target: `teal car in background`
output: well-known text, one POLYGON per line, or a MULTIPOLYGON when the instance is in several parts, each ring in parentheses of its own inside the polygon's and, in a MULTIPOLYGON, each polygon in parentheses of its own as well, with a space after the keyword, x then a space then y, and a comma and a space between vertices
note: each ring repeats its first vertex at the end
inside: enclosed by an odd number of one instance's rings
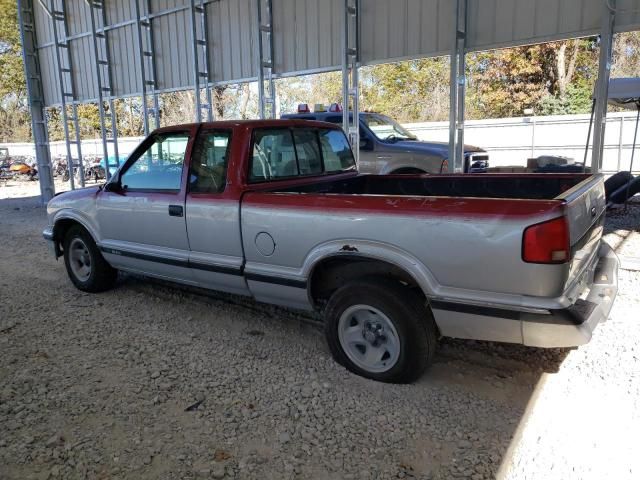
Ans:
POLYGON ((115 174, 121 165, 125 163, 127 157, 121 156, 117 157, 113 156, 108 156, 106 162, 104 158, 97 160, 89 166, 85 168, 85 178, 95 180, 96 182, 100 180, 106 179, 105 172, 108 164, 109 177, 115 174))
POLYGON ((100 161, 100 165, 104 171, 106 164, 108 165, 109 176, 113 176, 120 167, 120 166, 124 164, 127 158, 122 156, 117 157, 113 156, 108 156, 106 163, 104 158, 100 161))

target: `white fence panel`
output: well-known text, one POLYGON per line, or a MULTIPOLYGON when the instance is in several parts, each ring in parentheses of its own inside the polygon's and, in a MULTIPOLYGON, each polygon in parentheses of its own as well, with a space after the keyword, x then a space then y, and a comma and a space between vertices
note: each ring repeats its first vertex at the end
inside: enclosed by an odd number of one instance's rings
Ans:
MULTIPOLYGON (((526 117, 486 120, 473 120, 465 122, 465 143, 482 147, 489 152, 491 166, 525 166, 528 158, 544 155, 559 155, 572 158, 577 162, 583 162, 589 123, 589 115, 568 115, 562 116, 526 117)), ((633 142, 636 114, 632 112, 612 113, 608 115, 604 150, 603 171, 609 173, 629 168, 633 142)), ((406 123, 407 128, 422 140, 448 142, 449 122, 406 123)), ((634 163, 634 171, 640 171, 640 157, 634 163)), ((591 163, 591 149, 588 150, 587 165, 591 163)), ((635 154, 640 156, 640 151, 635 154)))
MULTIPOLYGON (((583 161, 589 121, 589 115, 531 117, 490 120, 474 120, 465 122, 465 143, 482 147, 489 152, 491 166, 525 166, 528 158, 544 155, 559 155, 572 158, 579 163, 583 161)), ((635 113, 612 113, 608 115, 604 152, 603 171, 608 173, 629 169, 635 125, 635 113)), ((422 140, 448 142, 448 122, 407 123, 405 126, 422 140)), ((0 145, 8 147, 10 155, 17 156, 35 157, 34 145, 29 143, 9 143, 0 145)), ((83 157, 102 157, 102 144, 99 138, 82 141, 83 157)), ((131 153, 140 142, 143 137, 120 137, 118 144, 120 155, 125 156, 131 153)), ((66 155, 65 143, 61 142, 51 142, 50 147, 52 158, 62 157, 66 155)), ((640 172, 640 157, 634 163, 634 170, 640 172)), ((589 149, 587 164, 591 163, 591 153, 589 149)))

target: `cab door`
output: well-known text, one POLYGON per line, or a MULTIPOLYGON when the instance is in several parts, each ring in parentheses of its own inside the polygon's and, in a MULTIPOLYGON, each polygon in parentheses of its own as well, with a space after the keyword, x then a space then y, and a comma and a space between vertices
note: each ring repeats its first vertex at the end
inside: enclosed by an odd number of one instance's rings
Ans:
POLYGON ((190 153, 191 144, 196 129, 155 134, 146 139, 128 160, 119 173, 97 197, 97 218, 100 229, 100 247, 106 259, 116 268, 189 283, 193 281, 188 265, 189 247, 186 228, 185 213, 186 159, 190 153))
POLYGON ((202 287, 244 295, 248 295, 249 291, 242 272, 243 260, 242 240, 240 230, 240 196, 239 192, 227 187, 227 168, 231 151, 232 129, 211 129, 204 126, 199 134, 193 150, 188 178, 186 201, 186 221, 190 249, 189 260, 193 278, 202 287))

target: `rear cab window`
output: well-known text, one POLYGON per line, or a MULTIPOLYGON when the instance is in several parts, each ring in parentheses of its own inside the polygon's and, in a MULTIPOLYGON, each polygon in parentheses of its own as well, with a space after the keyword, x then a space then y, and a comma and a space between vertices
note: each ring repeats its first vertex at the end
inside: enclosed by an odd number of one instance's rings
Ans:
POLYGON ((342 130, 325 128, 293 127, 273 128, 255 129, 253 134, 252 151, 249 168, 249 183, 255 183, 286 178, 320 175, 352 170, 355 168, 355 161, 347 139, 342 130))

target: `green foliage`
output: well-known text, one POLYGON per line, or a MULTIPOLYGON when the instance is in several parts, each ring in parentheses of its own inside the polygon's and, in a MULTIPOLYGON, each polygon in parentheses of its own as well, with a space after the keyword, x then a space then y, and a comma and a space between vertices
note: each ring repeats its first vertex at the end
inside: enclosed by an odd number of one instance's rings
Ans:
POLYGON ((0 0, 0 141, 29 141, 31 136, 30 127, 30 118, 26 96, 26 84, 24 74, 17 17, 17 4, 15 0, 0 0))
POLYGON ((525 109, 531 108, 538 113, 565 113, 589 113, 590 103, 584 103, 584 97, 589 95, 593 88, 597 74, 597 51, 594 38, 550 43, 470 54, 467 61, 470 80, 467 95, 467 118, 495 118, 521 116, 525 109))
POLYGON ((449 58, 437 57, 390 64, 384 64, 362 69, 361 77, 362 103, 364 108, 388 114, 401 121, 434 120, 444 120, 448 118, 449 106, 449 58))
POLYGON ((552 95, 548 94, 542 98, 538 105, 536 113, 540 115, 564 115, 589 113, 592 103, 592 86, 583 84, 573 84, 568 86, 564 96, 558 95, 552 95))
POLYGON ((23 97, 26 93, 26 86, 23 69, 20 40, 17 17, 17 5, 15 0, 0 0, 0 43, 0 98, 12 95, 18 97, 23 97))

